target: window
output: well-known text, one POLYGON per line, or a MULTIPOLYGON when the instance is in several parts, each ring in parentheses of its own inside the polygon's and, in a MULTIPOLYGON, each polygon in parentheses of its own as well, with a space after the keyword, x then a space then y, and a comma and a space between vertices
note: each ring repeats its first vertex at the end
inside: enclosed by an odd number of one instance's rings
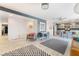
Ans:
POLYGON ((40 31, 45 31, 45 23, 44 22, 40 22, 40 31))

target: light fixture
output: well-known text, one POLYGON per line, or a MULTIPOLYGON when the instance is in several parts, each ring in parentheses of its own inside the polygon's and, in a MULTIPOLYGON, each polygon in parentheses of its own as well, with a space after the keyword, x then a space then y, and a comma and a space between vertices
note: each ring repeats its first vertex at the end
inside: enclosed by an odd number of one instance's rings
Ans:
POLYGON ((67 23, 64 25, 65 31, 70 31, 71 29, 70 25, 72 24, 67 23))
POLYGON ((75 4, 74 8, 74 12, 78 14, 79 14, 79 3, 78 3, 76 4, 75 4))
POLYGON ((42 3, 41 6, 42 9, 48 9, 49 8, 49 4, 47 3, 42 3))
POLYGON ((29 21, 28 24, 29 28, 33 28, 34 24, 34 22, 33 21, 29 21))

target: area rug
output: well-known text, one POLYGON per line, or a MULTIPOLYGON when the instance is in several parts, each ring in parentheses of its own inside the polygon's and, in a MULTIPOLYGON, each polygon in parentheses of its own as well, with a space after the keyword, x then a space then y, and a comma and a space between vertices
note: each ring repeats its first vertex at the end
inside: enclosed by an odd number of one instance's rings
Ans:
POLYGON ((46 41, 41 43, 43 45, 54 50, 57 50, 55 51, 62 53, 60 54, 64 54, 66 50, 68 44, 69 43, 63 40, 51 39, 46 41))
POLYGON ((11 51, 2 55, 3 56, 51 56, 49 55, 45 52, 41 50, 35 46, 34 45, 30 45, 28 46, 14 50, 15 51, 11 51))

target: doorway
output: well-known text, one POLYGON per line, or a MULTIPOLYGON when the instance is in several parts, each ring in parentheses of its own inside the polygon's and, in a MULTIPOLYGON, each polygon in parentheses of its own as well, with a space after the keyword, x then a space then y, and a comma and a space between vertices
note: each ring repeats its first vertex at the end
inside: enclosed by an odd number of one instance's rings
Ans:
POLYGON ((2 36, 7 36, 8 34, 8 24, 2 24, 2 36))

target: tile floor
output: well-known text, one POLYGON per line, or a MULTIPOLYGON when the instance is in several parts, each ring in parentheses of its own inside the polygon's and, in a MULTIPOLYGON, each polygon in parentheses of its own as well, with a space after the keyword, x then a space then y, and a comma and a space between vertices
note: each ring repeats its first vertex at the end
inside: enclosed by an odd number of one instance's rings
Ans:
POLYGON ((0 54, 4 54, 5 52, 11 51, 15 49, 23 47, 29 44, 28 43, 30 44, 30 42, 28 41, 27 42, 25 40, 20 39, 19 40, 17 39, 17 40, 8 40, 7 38, 4 37, 0 37, 0 54), (26 44, 27 43, 27 44, 26 44))

